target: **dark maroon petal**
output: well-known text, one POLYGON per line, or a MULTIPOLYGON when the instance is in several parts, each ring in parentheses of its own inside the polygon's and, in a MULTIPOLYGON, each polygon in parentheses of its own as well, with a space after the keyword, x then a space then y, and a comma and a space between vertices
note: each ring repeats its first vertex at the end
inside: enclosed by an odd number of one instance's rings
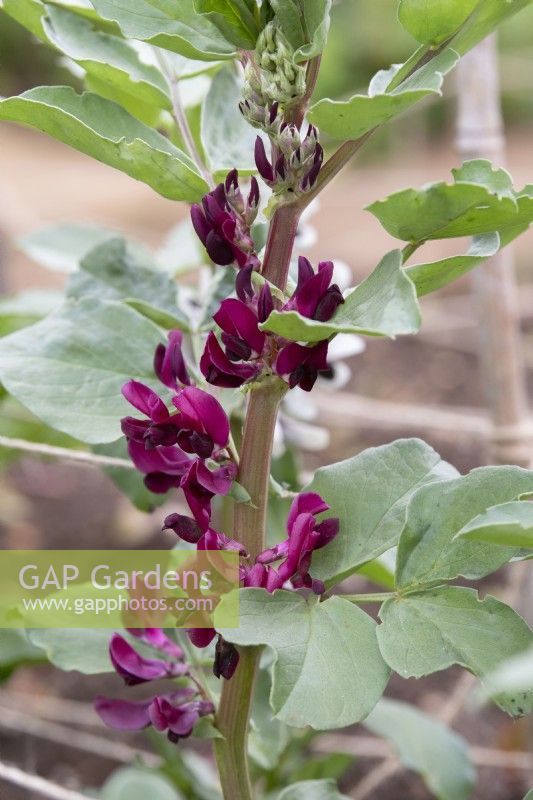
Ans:
POLYGON ((167 516, 164 521, 163 530, 170 529, 180 538, 186 542, 196 544, 203 534, 195 520, 187 516, 176 513, 174 513, 167 516))
POLYGON ((214 676, 220 679, 222 677, 227 680, 231 679, 239 663, 239 654, 235 646, 219 636, 215 650, 215 657, 213 667, 214 676))
POLYGON ((106 726, 117 730, 128 731, 140 730, 145 728, 150 725, 150 718, 148 710, 153 698, 142 701, 135 702, 118 699, 114 699, 97 696, 94 702, 94 709, 106 726))
POLYGON ((214 263, 223 266, 228 266, 234 262, 234 254, 231 245, 224 239, 212 230, 211 230, 207 237, 205 245, 208 255, 214 263))
POLYGON ((265 340, 265 333, 258 329, 258 320, 251 308, 240 300, 232 298, 228 298, 222 302, 218 310, 213 316, 214 320, 224 332, 231 334, 241 339, 248 344, 255 353, 259 355, 262 352, 265 340))
POLYGON ((204 431, 212 440, 216 444, 222 448, 227 445, 229 437, 229 420, 221 404, 211 395, 196 387, 191 386, 185 388, 173 398, 173 402, 177 409, 187 417, 196 422, 198 432, 204 431))
POLYGON ((258 305, 257 309, 259 322, 264 323, 274 309, 274 305, 271 290, 269 285, 265 284, 262 288, 258 298, 258 305))
POLYGON ((265 147, 262 138, 258 135, 255 142, 255 162, 259 173, 266 182, 273 182, 274 178, 274 172, 266 154, 265 147))
POLYGON ((314 313, 314 319, 318 321, 329 321, 339 306, 344 303, 344 299, 338 286, 335 284, 328 289, 319 302, 314 313))
POLYGON ((171 475, 178 476, 182 475, 190 465, 191 461, 183 452, 176 447, 159 447, 154 450, 147 450, 144 445, 133 440, 128 443, 128 451, 131 458, 137 469, 141 472, 145 474, 156 472, 167 473, 171 475))
POLYGON ((292 373, 289 379, 289 384, 290 388, 293 388, 298 385, 303 391, 310 392, 313 388, 318 377, 318 370, 310 364, 303 364, 292 373))
POLYGON ((240 269, 237 275, 235 285, 237 295, 242 302, 249 302, 254 296, 254 291, 252 283, 252 278, 253 266, 251 264, 240 269))
POLYGON ((109 651, 112 663, 116 671, 124 680, 127 685, 133 685, 175 675, 184 674, 188 671, 187 665, 167 662, 157 659, 150 659, 140 656, 128 642, 118 634, 114 634, 111 640, 109 651))
POLYGON ((223 351, 218 342, 214 333, 210 331, 200 363, 200 368, 207 381, 214 385, 226 388, 236 388, 257 375, 262 367, 246 363, 236 364, 229 359, 223 351))
POLYGON ((329 286, 333 272, 333 262, 323 262, 323 267, 300 287, 296 291, 293 295, 290 302, 291 308, 295 308, 299 313, 306 317, 313 318, 318 305, 320 301, 326 292, 329 286))
POLYGON ((180 484, 180 477, 159 472, 154 472, 146 475, 144 479, 144 483, 147 489, 152 492, 158 494, 164 494, 172 488, 178 487, 180 484))
POLYGON ((327 362, 328 346, 328 341, 325 340, 313 346, 305 348, 308 351, 304 358, 306 363, 315 367, 318 371, 327 370, 329 366, 327 362))
POLYGON ((322 498, 318 493, 312 492, 304 492, 297 495, 292 502, 287 519, 287 529, 290 535, 292 527, 297 518, 301 514, 310 514, 315 516, 328 510, 330 507, 322 498))
POLYGON ((280 180, 285 180, 286 174, 286 163, 285 158, 282 153, 276 160, 275 169, 275 175, 279 176, 280 180))
POLYGON ((133 440, 137 442, 143 443, 145 434, 151 423, 145 420, 140 420, 133 417, 126 417, 121 420, 121 430, 128 440, 133 440))
POLYGON ((307 258, 303 256, 299 256, 298 261, 298 278, 296 292, 301 289, 304 284, 314 276, 313 268, 310 262, 307 258))
POLYGON ((178 330, 169 331, 167 345, 160 344, 156 350, 154 358, 154 370, 160 381, 170 388, 176 390, 179 384, 189 385, 190 381, 182 351, 183 334, 178 330))
POLYGON ((252 349, 248 344, 239 337, 226 333, 222 333, 221 339, 226 349, 226 354, 231 361, 240 361, 244 360, 246 361, 250 359, 252 355, 252 349))
POLYGON ((216 631, 211 628, 193 628, 191 629, 187 629, 188 636, 193 645, 198 648, 205 648, 212 642, 216 635, 216 631))
POLYGON ((315 533, 316 535, 314 546, 314 550, 319 549, 325 546, 337 536, 340 526, 340 522, 338 518, 329 518, 317 525, 315 533))
POLYGON ((277 101, 270 106, 269 113, 269 121, 271 125, 273 124, 276 118, 278 113, 278 109, 279 105, 277 101))
POLYGON ((277 358, 275 366, 276 371, 279 375, 283 376, 291 374, 304 361, 307 354, 307 348, 297 343, 291 343, 282 348, 277 358))
POLYGON ((122 393, 126 400, 136 408, 147 416, 154 422, 163 422, 167 420, 169 416, 169 412, 161 398, 151 389, 147 386, 136 380, 129 380, 122 388, 122 393))
POLYGON ((247 209, 254 209, 259 205, 260 195, 259 186, 256 178, 252 176, 250 184, 250 188, 247 200, 247 209))
POLYGON ((197 204, 193 204, 190 211, 192 223, 195 231, 202 244, 205 246, 208 234, 211 230, 211 227, 207 221, 201 207, 197 204))
POLYGON ((225 181, 225 191, 228 192, 233 188, 234 191, 238 190, 239 186, 238 179, 238 173, 237 169, 232 169, 227 175, 225 181))

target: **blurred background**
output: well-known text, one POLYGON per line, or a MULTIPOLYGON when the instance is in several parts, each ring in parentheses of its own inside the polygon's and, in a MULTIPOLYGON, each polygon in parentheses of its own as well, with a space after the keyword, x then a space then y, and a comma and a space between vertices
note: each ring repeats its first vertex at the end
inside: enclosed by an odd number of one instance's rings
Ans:
MULTIPOLYGON (((490 455, 486 388, 481 377, 476 318, 469 276, 422 301, 424 322, 420 336, 390 341, 368 340, 364 351, 347 357, 348 374, 334 397, 322 386, 309 420, 291 433, 303 472, 404 435, 420 435, 462 471, 486 463, 490 455)), ((154 250, 163 247, 174 227, 188 215, 185 207, 159 197, 146 186, 36 132, 0 123, 0 336, 13 329, 8 297, 23 290, 60 289, 68 278, 65 270, 42 267, 17 245, 21 239, 53 223, 89 223, 114 229, 154 250)), ((462 162, 455 145, 456 75, 446 80, 443 100, 419 104, 414 112, 382 130, 324 193, 302 228, 300 251, 314 260, 333 259, 345 264, 355 283, 366 276, 395 242, 363 207, 407 186, 450 179, 450 170, 462 162)), ((159 524, 164 512, 144 513, 133 507, 104 473, 90 467, 37 459, 0 448, 0 540, 2 548, 107 548, 164 546, 159 524)), ((99 785, 121 761, 120 749, 108 754, 88 739, 85 748, 65 738, 61 719, 92 714, 89 704, 96 693, 110 691, 115 678, 87 677, 57 671, 45 665, 19 667, 3 661, 0 649, 0 713, 0 751, 4 757, 65 786, 99 785), (46 698, 36 717, 56 735, 48 738, 31 732, 31 707, 24 707, 23 692, 46 698)), ((362 1, 338 0, 333 7, 331 31, 315 95, 339 98, 365 89, 375 71, 406 59, 414 44, 396 20, 397 0, 362 1)), ((533 181, 533 96, 531 80, 533 13, 532 6, 505 25, 499 38, 502 102, 507 136, 507 165, 518 188, 533 181)), ((39 45, 25 30, 0 12, 0 95, 12 95, 41 84, 82 85, 56 54, 39 45)), ((497 712, 485 709, 457 719, 457 728, 478 745, 497 745, 507 751, 528 749, 527 722, 510 723, 497 712)), ((514 249, 520 291, 518 297, 527 383, 533 389, 533 233, 522 235, 514 249)), ((523 768, 481 768, 475 800, 520 800, 533 783, 532 763, 523 768)), ((453 671, 423 681, 393 681, 392 694, 432 710, 445 699, 457 676, 453 671)), ((43 426, 10 400, 0 405, 0 435, 32 439, 43 426)), ((401 776, 374 797, 424 799, 430 796, 419 780, 401 776)), ((428 246, 428 256, 444 257, 458 252, 456 242, 428 246)), ((29 798, 28 791, 0 785, 1 800, 29 798)), ((53 444, 67 444, 61 435, 41 430, 38 437, 53 444)), ((352 781, 368 768, 363 764, 350 764, 352 781)), ((200 82, 195 99, 202 95, 200 82)))

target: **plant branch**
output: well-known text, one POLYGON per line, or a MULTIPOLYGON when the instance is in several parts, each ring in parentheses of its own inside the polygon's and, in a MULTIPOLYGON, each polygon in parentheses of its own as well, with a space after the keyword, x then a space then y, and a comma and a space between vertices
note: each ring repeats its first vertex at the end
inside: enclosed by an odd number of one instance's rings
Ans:
POLYGON ((85 451, 77 450, 33 442, 4 436, 0 436, 0 447, 8 449, 17 450, 44 456, 58 458, 75 462, 84 463, 96 466, 109 467, 116 467, 128 469, 135 469, 134 465, 129 460, 116 457, 101 455, 85 451))
POLYGON ((193 137, 182 102, 180 93, 179 84, 174 71, 169 65, 165 56, 158 48, 154 48, 155 55, 169 86, 172 105, 172 113, 177 126, 181 135, 188 154, 211 189, 215 187, 215 182, 211 173, 207 168, 199 152, 193 137))
POLYGON ((381 603, 398 595, 394 592, 384 592, 382 593, 354 594, 340 595, 343 599, 356 604, 360 604, 381 603))

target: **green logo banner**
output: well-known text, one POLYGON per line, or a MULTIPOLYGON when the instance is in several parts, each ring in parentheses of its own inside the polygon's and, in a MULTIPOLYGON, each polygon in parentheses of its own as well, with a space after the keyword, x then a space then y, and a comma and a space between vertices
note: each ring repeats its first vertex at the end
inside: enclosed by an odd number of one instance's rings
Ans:
POLYGON ((224 621, 220 622, 220 610, 216 617, 219 626, 238 627, 238 592, 229 593, 239 586, 239 558, 237 552, 177 550, 170 551, 106 550, 55 551, 35 550, 3 551, 0 560, 0 628, 213 628, 213 615, 223 596, 229 595, 223 605, 224 621))

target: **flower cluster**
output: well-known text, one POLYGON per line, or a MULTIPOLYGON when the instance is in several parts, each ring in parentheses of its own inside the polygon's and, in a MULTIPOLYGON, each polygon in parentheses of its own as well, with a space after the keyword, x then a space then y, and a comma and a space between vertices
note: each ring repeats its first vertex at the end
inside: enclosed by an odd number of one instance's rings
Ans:
MULTIPOLYGON (((252 281, 252 267, 247 267, 238 274, 236 284, 238 298, 227 298, 213 317, 222 332, 221 345, 213 331, 209 334, 200 365, 203 374, 209 383, 222 387, 237 387, 257 379, 259 375, 276 374, 287 382, 291 389, 298 385, 307 392, 312 389, 320 372, 328 370, 327 355, 329 342, 325 340, 314 345, 307 345, 286 341, 282 337, 260 330, 259 324, 266 320, 274 307, 269 285, 265 283, 259 292, 255 290, 252 281)), ((328 321, 343 302, 342 294, 337 284, 331 284, 333 276, 333 262, 321 262, 316 274, 307 258, 300 257, 298 265, 298 280, 296 288, 289 300, 282 306, 281 311, 296 311, 307 318, 319 321, 328 321)))
MULTIPOLYGON (((175 742, 190 735, 195 725, 201 717, 214 713, 214 707, 211 702, 201 698, 197 685, 190 682, 187 686, 180 687, 169 693, 154 695, 145 700, 137 701, 99 697, 95 701, 95 709, 106 725, 119 730, 139 730, 152 725, 159 731, 166 731, 170 741, 175 742)), ((144 629, 130 629, 129 633, 137 637, 161 655, 157 658, 142 657, 121 635, 113 634, 109 650, 112 663, 117 673, 128 687, 165 678, 184 678, 190 675, 190 666, 185 662, 183 650, 159 629, 148 628, 144 629)))
POLYGON ((258 261, 250 231, 252 225, 257 215, 260 196, 258 184, 255 178, 252 178, 249 192, 245 202, 239 186, 237 170, 231 170, 224 183, 220 183, 215 189, 203 197, 202 205, 193 204, 191 208, 191 218, 195 231, 214 264, 225 266, 235 263, 241 268, 248 265, 258 266, 258 261))
POLYGON ((284 192, 303 193, 312 188, 317 178, 323 162, 323 149, 318 140, 318 134, 316 128, 310 125, 306 134, 303 138, 297 126, 284 122, 281 126, 278 134, 273 140, 276 146, 274 159, 268 159, 263 140, 259 135, 256 139, 255 148, 255 161, 259 173, 267 185, 278 194, 284 192))
POLYGON ((230 430, 228 417, 219 402, 211 395, 191 384, 182 353, 182 333, 173 330, 169 335, 167 345, 160 345, 156 351, 154 361, 155 371, 162 383, 175 392, 171 400, 177 412, 171 413, 157 393, 142 383, 131 379, 123 388, 124 397, 148 419, 127 417, 122 420, 122 430, 128 441, 129 454, 138 470, 144 474, 146 487, 156 493, 164 493, 174 487, 182 489, 193 516, 195 524, 202 533, 208 530, 211 513, 211 501, 214 495, 226 495, 236 474, 236 466, 228 458, 227 449, 230 430))

